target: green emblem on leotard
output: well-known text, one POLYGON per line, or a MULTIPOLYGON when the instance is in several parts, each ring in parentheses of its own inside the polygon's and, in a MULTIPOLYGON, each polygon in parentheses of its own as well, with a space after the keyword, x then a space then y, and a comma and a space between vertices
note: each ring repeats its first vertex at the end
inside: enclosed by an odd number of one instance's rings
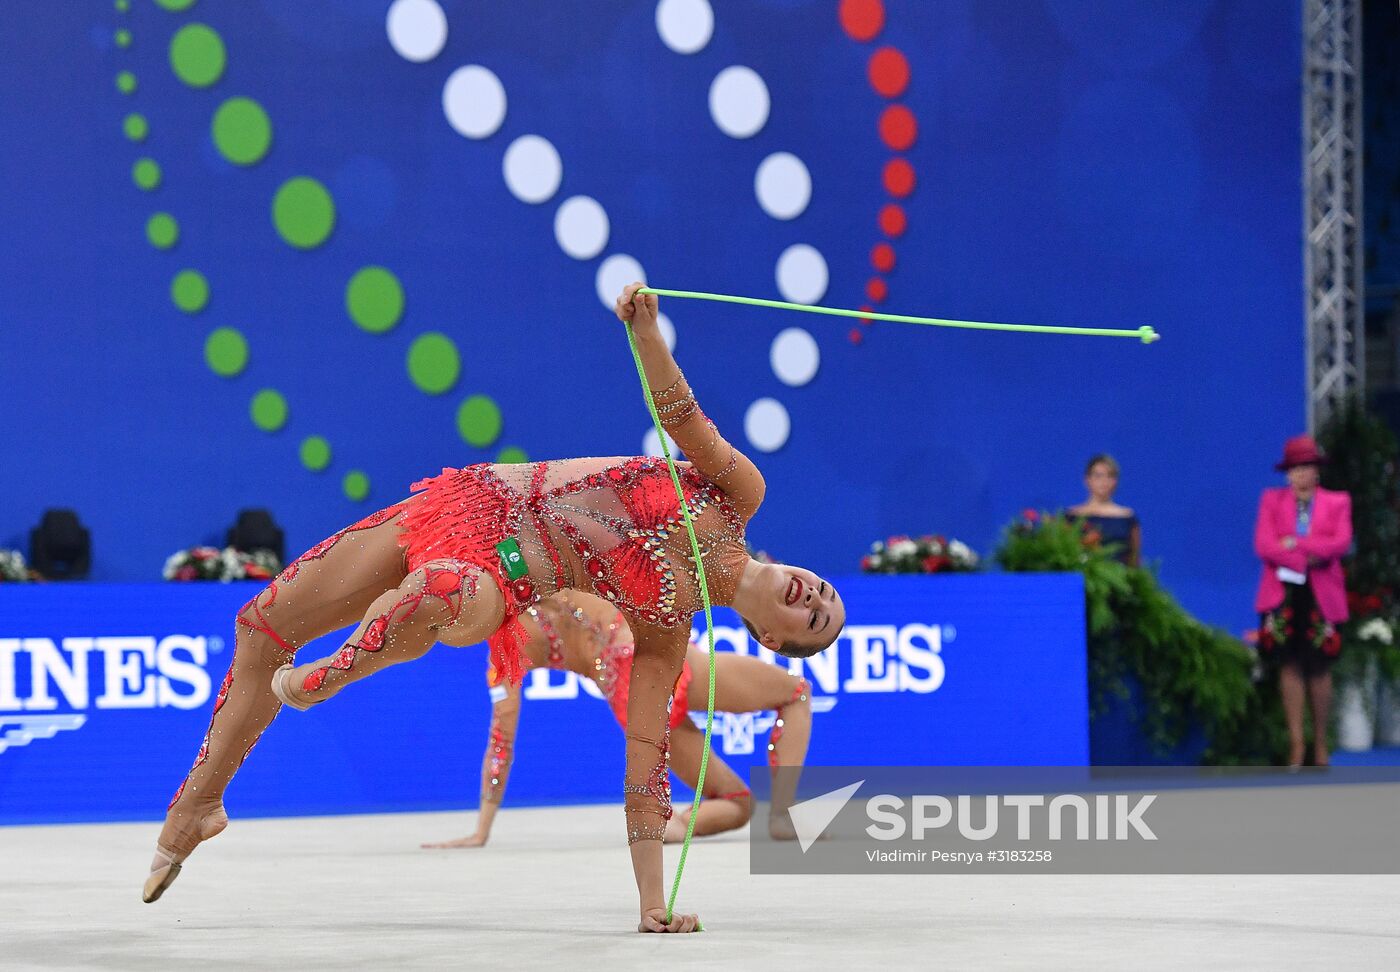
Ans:
POLYGON ((495 548, 500 558, 502 566, 509 580, 515 580, 528 574, 528 568, 518 542, 513 538, 509 538, 497 544, 495 548))

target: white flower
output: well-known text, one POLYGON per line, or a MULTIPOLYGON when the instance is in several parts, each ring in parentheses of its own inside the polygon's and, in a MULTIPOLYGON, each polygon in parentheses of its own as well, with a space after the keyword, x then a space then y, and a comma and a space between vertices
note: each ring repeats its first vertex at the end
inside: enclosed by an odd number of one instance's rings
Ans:
POLYGON ((949 548, 950 555, 957 560, 968 563, 975 563, 977 558, 971 549, 963 542, 955 539, 949 542, 949 548))
POLYGON ((1358 632, 1358 637, 1363 640, 1377 641, 1390 646, 1393 642, 1393 631, 1390 625, 1382 618, 1374 618, 1362 625, 1358 632))
POLYGON ((183 565, 188 560, 186 551, 178 551, 168 557, 165 562, 162 572, 163 577, 167 580, 173 579, 178 568, 183 565))
POLYGON ((912 541, 907 540, 903 541, 899 541, 891 545, 889 549, 890 554, 895 557, 904 557, 912 555, 916 553, 918 548, 916 543, 912 541))

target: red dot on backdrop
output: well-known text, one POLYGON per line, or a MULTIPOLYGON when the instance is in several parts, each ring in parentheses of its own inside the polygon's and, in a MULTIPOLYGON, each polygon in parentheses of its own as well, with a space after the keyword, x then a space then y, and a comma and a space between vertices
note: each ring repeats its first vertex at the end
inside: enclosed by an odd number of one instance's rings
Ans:
POLYGON ((883 175, 883 181, 887 192, 892 196, 899 198, 906 197, 912 193, 915 185, 915 175, 912 165, 905 159, 896 158, 889 161, 884 168, 883 175))
POLYGON ((863 332, 858 328, 852 328, 847 335, 852 344, 860 344, 863 339, 863 332))
POLYGON ((885 47, 875 51, 868 64, 868 75, 870 83, 877 93, 887 98, 897 97, 905 91, 910 78, 910 70, 907 60, 900 51, 892 47, 885 47))
POLYGON ((890 203, 881 208, 878 219, 880 229, 886 235, 892 238, 901 236, 905 231, 907 224, 906 216, 902 208, 896 204, 890 203))
POLYGON ((887 295, 888 290, 886 282, 880 278, 876 277, 870 279, 867 284, 866 291, 866 295, 872 302, 877 303, 883 302, 887 295))
POLYGON ((911 111, 903 105, 890 105, 884 110, 879 120, 879 135, 888 147, 896 151, 905 151, 913 145, 917 135, 917 123, 911 111))
POLYGON ((884 10, 882 0, 841 0, 838 13, 842 27, 849 36, 858 41, 869 41, 879 33, 884 23, 884 10))
MULTIPOLYGON (((864 304, 859 307, 860 311, 868 313, 874 313, 874 308, 868 304, 864 304)), ((870 318, 859 318, 861 325, 870 326, 874 321, 870 318)))
POLYGON ((876 270, 882 273, 887 273, 892 270, 895 264, 895 253, 892 247, 887 243, 882 242, 875 245, 871 253, 871 263, 876 270))

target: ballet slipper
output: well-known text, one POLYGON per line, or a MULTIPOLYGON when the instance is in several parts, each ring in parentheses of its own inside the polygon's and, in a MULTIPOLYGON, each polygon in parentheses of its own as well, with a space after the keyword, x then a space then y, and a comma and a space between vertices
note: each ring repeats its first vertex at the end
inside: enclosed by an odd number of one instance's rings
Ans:
POLYGON ((303 712, 316 704, 316 700, 299 701, 293 693, 293 689, 290 683, 292 673, 295 666, 291 664, 284 664, 275 671, 271 684, 271 688, 274 694, 282 704, 303 712))
MULTIPOLYGON (((158 900, 177 878, 182 870, 182 865, 194 848, 184 852, 173 850, 158 842, 151 870, 143 886, 142 900, 146 903, 152 903, 158 900)), ((223 831, 229 822, 224 809, 220 807, 201 818, 199 844, 223 831)))

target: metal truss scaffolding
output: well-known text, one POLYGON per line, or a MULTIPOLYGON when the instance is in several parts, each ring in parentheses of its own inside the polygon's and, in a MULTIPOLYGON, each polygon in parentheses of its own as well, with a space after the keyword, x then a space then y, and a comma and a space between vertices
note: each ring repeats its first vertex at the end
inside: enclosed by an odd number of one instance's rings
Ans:
POLYGON ((1361 220, 1363 211, 1362 152, 1361 0, 1304 0, 1303 122, 1307 380, 1309 429, 1317 429, 1346 396, 1364 391, 1365 367, 1364 287, 1361 220))

